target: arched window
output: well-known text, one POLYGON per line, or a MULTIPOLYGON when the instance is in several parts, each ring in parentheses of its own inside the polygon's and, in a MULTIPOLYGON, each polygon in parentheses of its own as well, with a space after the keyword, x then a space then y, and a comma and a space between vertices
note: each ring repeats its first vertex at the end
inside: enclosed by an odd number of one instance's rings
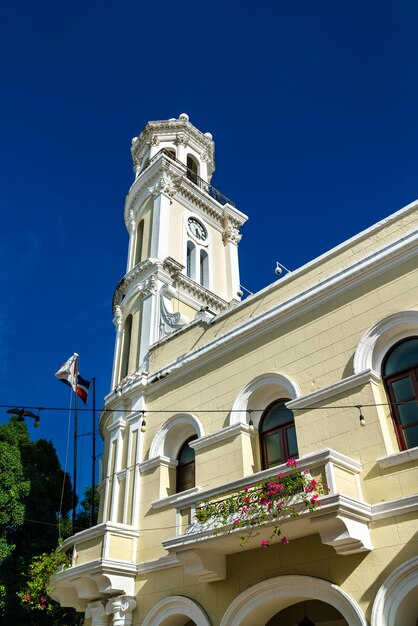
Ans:
POLYGON ((398 343, 392 347, 383 361, 382 374, 388 398, 391 405, 391 412, 400 449, 404 450, 418 445, 418 337, 412 337, 398 343))
POLYGON ((131 341, 132 321, 132 315, 129 315, 126 320, 124 325, 123 334, 122 358, 121 361, 121 379, 125 378, 129 372, 129 361, 131 341))
POLYGON ((166 148, 165 147, 164 152, 168 157, 175 159, 176 157, 176 152, 174 148, 166 148))
POLYGON ((272 403, 264 412, 261 418, 259 430, 260 435, 262 466, 265 469, 284 462, 291 457, 295 458, 298 457, 298 451, 293 412, 284 405, 290 399, 279 399, 272 403))
POLYGON ((179 493, 195 486, 195 452, 193 448, 191 448, 189 444, 197 438, 197 434, 186 440, 181 447, 177 459, 178 463, 177 467, 176 484, 176 492, 179 493))
POLYGON ((187 253, 186 266, 187 276, 195 280, 196 264, 196 248, 192 241, 187 241, 187 253))
POLYGON ((137 265, 142 259, 143 236, 144 230, 144 220, 141 220, 138 225, 136 234, 135 253, 134 265, 137 265))
POLYGON ((209 260, 208 253, 204 250, 200 250, 200 284, 205 287, 209 287, 209 260))
POLYGON ((196 184, 197 184, 199 171, 199 166, 197 161, 191 154, 187 155, 187 176, 190 180, 196 184))

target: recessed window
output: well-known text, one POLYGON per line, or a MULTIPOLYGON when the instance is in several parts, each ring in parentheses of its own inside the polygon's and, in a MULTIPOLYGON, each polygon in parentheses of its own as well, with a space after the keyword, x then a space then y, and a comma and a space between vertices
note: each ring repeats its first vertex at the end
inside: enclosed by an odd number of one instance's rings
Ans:
POLYGON ((259 427, 261 448, 261 454, 263 469, 266 469, 278 464, 284 463, 289 457, 298 458, 298 451, 293 412, 287 408, 285 403, 290 399, 280 399, 271 404, 264 412, 261 418, 259 427))
POLYGON ((196 264, 196 248, 192 241, 187 241, 187 251, 186 268, 187 276, 195 280, 196 264))
POLYGON ((195 452, 193 448, 191 448, 189 444, 193 441, 197 439, 197 435, 194 435, 186 440, 180 449, 177 459, 178 463, 177 467, 176 486, 176 492, 182 492, 195 486, 195 452))
POLYGON ((142 259, 143 238, 144 228, 144 220, 141 220, 138 225, 136 234, 135 247, 135 254, 134 265, 137 265, 142 259))
POLYGON ((125 378, 129 372, 129 362, 131 341, 132 321, 132 315, 129 315, 126 319, 124 326, 123 333, 122 360, 121 358, 121 379, 125 378))
POLYGON ((204 250, 200 250, 200 284, 207 288, 209 285, 209 262, 208 253, 204 250))
POLYGON ((385 387, 391 407, 391 412, 400 449, 403 450, 418 446, 418 337, 412 337, 396 344, 386 356, 383 363, 382 372, 385 387))
POLYGON ((193 183, 197 184, 198 180, 199 168, 199 166, 197 161, 191 154, 187 155, 187 178, 190 179, 193 183))

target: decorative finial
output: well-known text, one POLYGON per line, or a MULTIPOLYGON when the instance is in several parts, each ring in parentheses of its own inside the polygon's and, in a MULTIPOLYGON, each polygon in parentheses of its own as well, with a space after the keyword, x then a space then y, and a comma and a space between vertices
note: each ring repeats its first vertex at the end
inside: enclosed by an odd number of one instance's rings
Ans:
POLYGON ((205 131, 204 136, 210 140, 214 139, 213 138, 212 134, 210 132, 206 132, 205 131))
POLYGON ((183 113, 179 115, 179 119, 187 121, 189 121, 189 116, 185 113, 183 113))

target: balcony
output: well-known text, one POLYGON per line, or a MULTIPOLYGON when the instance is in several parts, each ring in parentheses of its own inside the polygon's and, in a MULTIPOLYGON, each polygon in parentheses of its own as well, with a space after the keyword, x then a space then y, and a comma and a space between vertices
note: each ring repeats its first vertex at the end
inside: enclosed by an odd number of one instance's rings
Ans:
MULTIPOLYGON (((371 550, 369 527, 371 516, 371 506, 363 501, 360 488, 359 475, 362 466, 356 461, 344 455, 328 449, 304 457, 298 460, 298 471, 309 471, 313 478, 328 484, 330 490, 328 494, 320 498, 320 506, 314 511, 308 511, 302 503, 298 506, 296 498, 295 508, 300 507, 300 515, 295 518, 286 515, 278 521, 283 534, 292 540, 318 533, 323 543, 333 547, 340 556, 371 550)), ((259 536, 251 536, 242 546, 240 539, 244 529, 235 529, 228 522, 222 527, 198 523, 194 516, 199 503, 208 499, 220 500, 243 489, 247 485, 251 486, 274 477, 280 472, 285 475, 293 470, 282 465, 216 488, 181 498, 174 503, 177 513, 177 536, 163 543, 164 548, 173 555, 185 566, 185 573, 195 575, 201 583, 226 579, 226 556, 244 550, 259 548, 261 538, 269 537, 273 529, 278 523, 277 519, 267 520, 259 536)), ((279 542, 280 538, 272 538, 272 543, 279 542)))
POLYGON ((175 157, 169 150, 164 148, 156 154, 150 160, 146 167, 141 174, 147 170, 153 163, 163 155, 172 161, 190 181, 222 206, 228 204, 235 208, 235 203, 228 198, 207 182, 198 176, 196 172, 189 168, 175 157))
POLYGON ((78 533, 64 541, 62 549, 67 552, 71 551, 72 557, 71 566, 58 572, 51 580, 51 590, 48 594, 63 606, 71 606, 83 612, 91 598, 99 597, 103 594, 124 594, 128 596, 134 596, 134 582, 137 569, 136 562, 136 553, 139 531, 125 525, 113 523, 104 523, 78 533))

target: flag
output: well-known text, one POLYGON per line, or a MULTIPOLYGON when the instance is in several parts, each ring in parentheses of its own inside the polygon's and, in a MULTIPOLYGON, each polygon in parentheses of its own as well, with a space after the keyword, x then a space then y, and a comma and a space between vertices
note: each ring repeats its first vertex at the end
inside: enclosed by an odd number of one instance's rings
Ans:
POLYGON ((79 374, 78 373, 77 386, 77 394, 85 404, 87 404, 89 389, 91 383, 92 382, 85 379, 79 374))
POLYGON ((73 389, 85 404, 87 403, 89 389, 91 381, 84 379, 78 372, 78 364, 77 362, 78 354, 74 352, 74 355, 67 360, 58 370, 55 375, 59 380, 73 389))

